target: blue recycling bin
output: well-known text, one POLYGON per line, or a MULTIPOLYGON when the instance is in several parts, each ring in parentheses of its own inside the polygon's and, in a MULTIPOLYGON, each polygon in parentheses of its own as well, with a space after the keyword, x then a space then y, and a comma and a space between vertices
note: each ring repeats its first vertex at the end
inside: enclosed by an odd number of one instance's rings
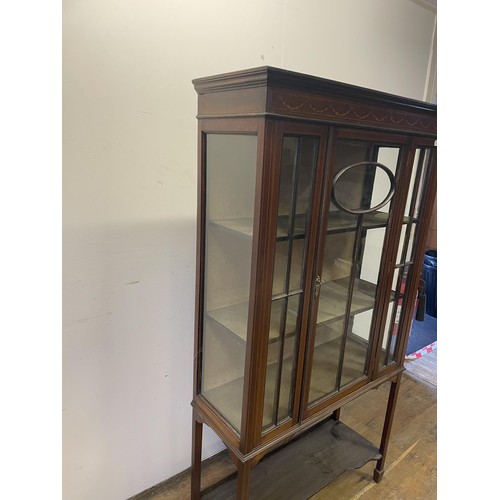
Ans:
POLYGON ((424 254, 422 277, 426 284, 425 288, 426 298, 426 314, 433 317, 437 318, 437 250, 427 250, 424 254))

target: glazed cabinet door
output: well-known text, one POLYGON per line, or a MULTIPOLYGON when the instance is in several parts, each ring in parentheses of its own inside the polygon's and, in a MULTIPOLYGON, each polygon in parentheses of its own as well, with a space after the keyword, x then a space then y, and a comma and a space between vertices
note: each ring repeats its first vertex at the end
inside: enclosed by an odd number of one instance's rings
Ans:
POLYGON ((429 215, 434 201, 436 176, 436 149, 432 141, 428 141, 427 145, 418 144, 418 140, 410 154, 409 163, 409 185, 404 203, 404 208, 399 237, 399 242, 395 264, 389 271, 391 278, 391 300, 385 313, 383 336, 379 345, 378 364, 375 368, 378 375, 394 366, 404 362, 406 339, 413 320, 417 285, 420 285, 421 268, 420 263, 424 248, 427 226, 424 219, 429 215))
POLYGON ((369 382, 373 369, 373 358, 379 335, 379 317, 387 302, 384 292, 384 276, 391 253, 395 252, 394 221, 398 211, 397 199, 403 195, 405 190, 404 166, 409 155, 408 138, 384 134, 336 133, 333 142, 333 156, 326 179, 323 197, 323 211, 322 226, 318 239, 318 250, 310 312, 308 359, 304 405, 306 417, 369 382))
POLYGON ((298 418, 307 325, 307 306, 310 300, 315 239, 319 224, 321 189, 325 162, 328 128, 324 127, 278 123, 276 141, 278 154, 275 158, 275 166, 279 172, 273 194, 275 212, 270 215, 274 240, 269 257, 273 263, 273 273, 270 294, 270 314, 269 329, 266 336, 267 352, 262 427, 262 432, 271 438, 274 430, 282 430, 296 422, 298 418))

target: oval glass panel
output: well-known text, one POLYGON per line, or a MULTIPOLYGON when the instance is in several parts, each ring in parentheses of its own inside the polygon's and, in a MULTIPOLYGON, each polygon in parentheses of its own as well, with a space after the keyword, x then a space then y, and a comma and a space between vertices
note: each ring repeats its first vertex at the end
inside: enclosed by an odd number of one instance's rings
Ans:
POLYGON ((333 203, 342 210, 347 212, 356 214, 369 213, 378 210, 390 201, 394 193, 395 187, 395 177, 391 170, 386 166, 380 163, 374 162, 360 162, 346 167, 339 171, 333 180, 331 195, 333 203))

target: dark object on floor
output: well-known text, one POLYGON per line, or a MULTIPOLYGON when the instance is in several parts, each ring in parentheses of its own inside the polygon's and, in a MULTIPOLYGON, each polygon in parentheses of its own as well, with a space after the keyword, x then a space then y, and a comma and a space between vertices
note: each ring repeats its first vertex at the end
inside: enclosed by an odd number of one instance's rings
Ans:
MULTIPOLYGON (((376 447, 340 421, 329 420, 283 448, 265 457, 252 471, 250 499, 267 500, 285 499, 290 500, 303 500, 310 497, 346 470, 356 469, 361 467, 371 460, 378 460, 381 456, 376 447)), ((232 478, 223 483, 213 490, 202 495, 202 499, 219 500, 231 500, 236 498, 236 479, 232 478)))
POLYGON ((426 314, 427 314, 433 317, 437 317, 437 250, 427 250, 424 255, 424 259, 422 273, 422 277, 426 284, 425 288, 426 298, 426 314))
POLYGON ((426 284, 424 280, 420 279, 418 290, 417 303, 417 309, 415 319, 418 321, 425 321, 426 303, 426 292, 425 290, 426 284))
POLYGON ((406 355, 410 355, 437 340, 437 319, 434 317, 427 314, 426 313, 424 321, 413 321, 406 353, 406 355))

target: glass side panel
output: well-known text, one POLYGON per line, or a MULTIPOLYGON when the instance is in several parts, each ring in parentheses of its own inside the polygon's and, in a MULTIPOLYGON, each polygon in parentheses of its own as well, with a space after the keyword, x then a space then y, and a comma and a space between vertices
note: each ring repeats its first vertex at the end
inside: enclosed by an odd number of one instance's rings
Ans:
POLYGON ((390 208, 395 176, 400 156, 400 147, 381 146, 367 141, 341 139, 335 147, 334 177, 321 273, 321 287, 317 290, 318 310, 314 325, 315 331, 309 398, 311 404, 366 376, 371 345, 373 310, 376 294, 390 208))
POLYGON ((201 393, 228 421, 236 430, 240 432, 246 342, 247 336, 249 298, 256 170, 257 137, 253 135, 219 134, 206 134, 206 222, 205 249, 205 274, 204 278, 205 292, 202 339, 202 364, 201 393))
POLYGON ((274 265, 272 315, 270 324, 263 423, 264 430, 290 417, 292 412, 296 356, 297 333, 300 327, 300 313, 303 296, 304 253, 308 239, 312 189, 315 176, 319 143, 319 137, 300 135, 284 135, 282 143, 278 208, 278 216, 274 265))
POLYGON ((421 270, 417 270, 413 267, 415 244, 415 238, 418 232, 419 220, 418 216, 423 197, 425 193, 428 174, 433 152, 433 148, 420 148, 416 151, 405 209, 405 217, 402 226, 397 259, 397 264, 394 271, 393 289, 395 303, 391 307, 387 316, 384 338, 379 357, 379 370, 397 361, 396 357, 399 345, 402 340, 401 336, 402 332, 399 327, 399 318, 404 303, 408 307, 412 307, 413 301, 410 297, 406 297, 406 285, 410 279, 418 279, 421 270), (418 276, 412 274, 417 272, 418 276))

